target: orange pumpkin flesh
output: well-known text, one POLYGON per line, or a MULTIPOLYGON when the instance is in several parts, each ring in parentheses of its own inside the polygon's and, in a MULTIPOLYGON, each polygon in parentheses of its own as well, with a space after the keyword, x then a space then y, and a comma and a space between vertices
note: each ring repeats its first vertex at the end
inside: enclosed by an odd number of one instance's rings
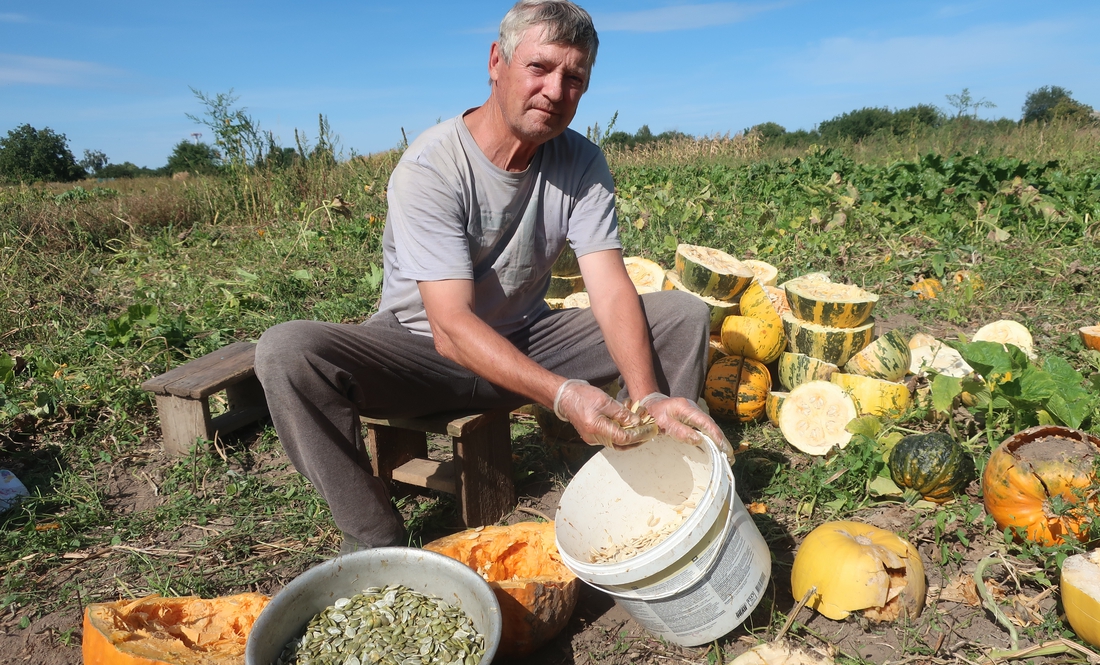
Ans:
POLYGON ((1066 536, 1077 537, 1086 521, 1085 511, 1076 506, 1097 483, 1093 473, 1094 463, 1100 452, 1100 439, 1087 433, 1058 426, 1039 426, 1024 430, 1006 439, 992 454, 983 473, 982 487, 986 509, 1001 530, 1011 527, 1024 530, 1027 539, 1047 546, 1062 543, 1066 536), (1056 511, 1052 497, 1059 497, 1066 508, 1056 511))
POLYGON ((244 662, 245 643, 254 622, 269 599, 262 594, 246 593, 213 599, 202 599, 197 597, 165 598, 156 595, 138 599, 88 605, 84 613, 82 650, 84 665, 204 665, 215 662, 227 665, 244 662))
POLYGON ((428 543, 424 548, 456 559, 479 573, 490 583, 501 606, 503 628, 498 656, 514 658, 529 655, 560 632, 568 621, 575 607, 579 592, 579 581, 562 563, 555 544, 554 523, 525 522, 510 526, 486 527, 480 531, 469 530, 428 543))

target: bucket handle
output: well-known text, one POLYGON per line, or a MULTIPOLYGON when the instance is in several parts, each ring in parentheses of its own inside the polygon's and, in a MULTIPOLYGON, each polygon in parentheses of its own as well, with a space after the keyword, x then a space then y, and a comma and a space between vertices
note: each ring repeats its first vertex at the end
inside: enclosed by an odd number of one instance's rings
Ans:
MULTIPOLYGON (((681 593, 697 583, 701 578, 709 575, 721 557, 716 554, 709 563, 699 578, 691 579, 669 592, 665 593, 662 597, 670 597, 681 593)), ((728 516, 718 541, 720 543, 725 543, 733 527, 735 512, 734 505, 736 497, 735 485, 731 482, 729 503, 730 507, 728 516)), ((626 600, 637 601, 636 597, 612 591, 581 578, 577 578, 590 586, 613 597, 626 600)))

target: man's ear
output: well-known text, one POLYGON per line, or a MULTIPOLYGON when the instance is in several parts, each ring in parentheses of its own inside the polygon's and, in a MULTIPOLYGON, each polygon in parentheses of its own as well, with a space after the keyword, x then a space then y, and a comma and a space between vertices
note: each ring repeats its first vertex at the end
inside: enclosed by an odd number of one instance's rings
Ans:
POLYGON ((506 65, 502 56, 500 46, 498 42, 493 42, 490 48, 489 69, 490 84, 499 79, 499 72, 502 67, 506 65))

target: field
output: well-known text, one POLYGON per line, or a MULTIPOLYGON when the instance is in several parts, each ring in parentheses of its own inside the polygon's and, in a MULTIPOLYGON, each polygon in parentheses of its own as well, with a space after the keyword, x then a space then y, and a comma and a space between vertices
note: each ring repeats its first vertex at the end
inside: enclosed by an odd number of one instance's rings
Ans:
MULTIPOLYGON (((32 492, 19 506, 0 515, 0 652, 5 662, 80 663, 80 616, 87 603, 152 594, 213 596, 252 589, 273 594, 301 571, 336 554, 340 538, 323 501, 290 466, 270 425, 197 449, 184 459, 163 456, 152 398, 138 386, 157 373, 235 341, 256 339, 271 324, 297 318, 357 322, 374 312, 381 289, 381 245, 387 177, 398 155, 388 153, 339 162, 299 162, 275 172, 235 168, 220 176, 0 188, 0 467, 13 471, 32 492)), ((992 135, 955 124, 929 134, 783 152, 742 137, 687 141, 608 155, 619 191, 620 221, 627 255, 644 255, 670 268, 677 241, 705 245, 776 264, 782 279, 820 270, 879 294, 878 327, 954 339, 996 319, 1013 318, 1030 327, 1040 359, 1060 358, 1079 373, 1087 407, 1079 426, 1099 434, 1100 353, 1085 350, 1076 331, 1100 320, 1100 129, 1031 125, 992 135), (923 277, 937 277, 949 286, 935 300, 919 300, 909 287, 923 277), (982 280, 953 289, 951 276, 964 269, 982 280)), ((795 605, 788 582, 794 553, 807 532, 828 519, 856 519, 896 531, 920 549, 928 577, 928 606, 919 619, 878 626, 859 619, 836 622, 802 609, 786 637, 849 663, 987 663, 990 650, 1013 651, 1007 628, 976 602, 970 582, 980 561, 987 560, 986 583, 1018 633, 1018 649, 1062 639, 1079 644, 1062 617, 1058 586, 1060 563, 1083 544, 1041 547, 1000 532, 986 514, 977 481, 956 501, 934 508, 909 506, 871 490, 882 469, 881 439, 863 438, 826 460, 797 453, 768 423, 723 424, 732 442, 746 446, 733 467, 740 497, 765 511, 753 516, 773 551, 773 575, 763 601, 743 626, 707 648, 683 649, 649 638, 605 596, 587 589, 567 630, 530 660, 537 663, 717 663, 776 635, 795 605)), ((544 441, 534 419, 516 415, 512 426, 520 504, 550 515, 577 462, 544 441)), ((886 431, 948 429, 966 444, 981 469, 996 443, 1039 416, 1040 406, 1022 400, 978 414, 961 407, 936 425, 917 407, 886 431)), ((414 546, 457 528, 452 500, 434 495, 400 501, 414 546)), ((1083 662, 1087 657, 1073 650, 1032 662, 1083 662)), ((1087 528, 1087 541, 1100 534, 1100 520, 1087 528)), ((517 511, 510 522, 533 518, 517 511)))

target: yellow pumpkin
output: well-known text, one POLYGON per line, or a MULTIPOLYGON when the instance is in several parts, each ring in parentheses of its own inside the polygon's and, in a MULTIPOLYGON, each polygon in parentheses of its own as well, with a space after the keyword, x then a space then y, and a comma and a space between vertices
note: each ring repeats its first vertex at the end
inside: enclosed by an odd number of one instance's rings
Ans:
POLYGON ((270 598, 261 594, 246 593, 238 595, 209 599, 195 597, 165 598, 156 595, 134 600, 90 604, 84 613, 82 649, 84 665, 203 665, 214 662, 227 664, 244 663, 244 647, 253 624, 270 598))
POLYGON ((943 293, 944 289, 943 285, 938 279, 932 278, 925 278, 916 282, 910 287, 910 291, 916 293, 919 300, 931 300, 936 299, 943 293))
POLYGON ((860 415, 867 415, 897 417, 903 414, 911 404, 911 393, 905 384, 854 374, 837 372, 831 375, 830 380, 851 395, 860 415))
POLYGON ((1100 549, 1085 553, 1069 556, 1062 565, 1060 587, 1062 602, 1068 622, 1078 636, 1095 647, 1100 647, 1100 549))
POLYGON ((424 548, 456 559, 479 573, 489 582, 501 606, 502 634, 498 655, 511 658, 526 657, 558 634, 567 623, 575 607, 579 593, 579 581, 562 563, 555 542, 554 523, 523 522, 515 525, 485 527, 479 531, 468 530, 428 543, 424 548))
POLYGON ((853 521, 837 521, 823 524, 812 531, 803 541, 796 554, 791 574, 792 595, 799 600, 813 587, 818 587, 807 604, 826 617, 837 620, 845 619, 850 613, 860 611, 869 619, 877 622, 892 621, 902 616, 914 619, 920 615, 924 605, 927 588, 923 566, 919 553, 910 543, 893 532, 853 521))

